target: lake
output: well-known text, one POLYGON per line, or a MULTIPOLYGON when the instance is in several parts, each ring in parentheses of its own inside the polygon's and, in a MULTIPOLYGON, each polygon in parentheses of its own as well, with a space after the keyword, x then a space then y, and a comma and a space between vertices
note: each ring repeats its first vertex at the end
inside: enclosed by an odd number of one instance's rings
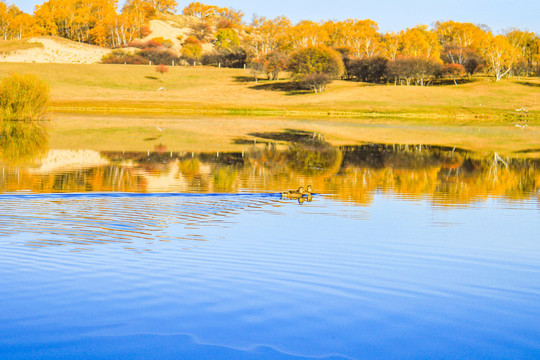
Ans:
POLYGON ((452 147, 371 144, 333 147, 313 135, 300 132, 291 134, 289 147, 275 147, 275 136, 262 136, 258 144, 247 144, 243 152, 173 152, 161 147, 148 152, 100 152, 85 150, 52 150, 36 145, 27 153, 4 148, 0 177, 0 352, 2 359, 474 359, 540 359, 540 160, 522 157, 482 156, 452 147), (279 192, 309 185, 314 187, 313 198, 283 198, 279 192))

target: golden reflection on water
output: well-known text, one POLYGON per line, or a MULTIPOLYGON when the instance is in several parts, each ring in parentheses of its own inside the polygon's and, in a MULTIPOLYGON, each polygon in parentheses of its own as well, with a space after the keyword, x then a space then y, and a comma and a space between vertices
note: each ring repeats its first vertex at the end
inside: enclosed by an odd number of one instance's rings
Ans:
POLYGON ((6 166, 21 165, 31 163, 40 158, 48 149, 49 144, 46 123, 42 122, 12 121, 0 121, 0 162, 6 166))
POLYGON ((240 192, 278 192, 312 184, 316 192, 333 194, 339 199, 367 205, 371 204, 374 191, 390 192, 411 198, 428 196, 440 204, 463 204, 491 197, 521 199, 538 196, 540 180, 540 160, 518 158, 502 158, 497 155, 482 158, 468 152, 425 146, 401 146, 371 145, 335 148, 328 146, 308 146, 293 143, 288 149, 279 150, 272 146, 255 146, 242 153, 179 153, 165 152, 143 153, 97 153, 81 151, 59 151, 49 152, 41 163, 28 166, 4 166, 0 175, 0 192, 25 191, 39 193, 74 192, 171 192, 229 193, 240 192))

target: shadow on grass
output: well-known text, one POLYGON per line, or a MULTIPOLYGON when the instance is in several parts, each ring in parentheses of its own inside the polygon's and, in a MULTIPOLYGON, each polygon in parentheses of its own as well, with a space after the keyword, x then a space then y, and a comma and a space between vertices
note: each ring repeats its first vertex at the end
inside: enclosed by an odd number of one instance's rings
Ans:
POLYGON ((250 86, 250 89, 268 91, 277 91, 284 92, 288 95, 293 95, 312 94, 313 91, 303 89, 299 89, 297 83, 293 81, 282 81, 280 82, 276 82, 257 84, 259 85, 250 86))
POLYGON ((155 80, 159 80, 158 77, 154 76, 145 76, 146 79, 155 80))
POLYGON ((284 92, 288 95, 313 94, 313 92, 308 90, 303 89, 299 89, 297 83, 293 81, 275 81, 263 80, 259 79, 256 83, 254 77, 250 76, 235 76, 233 81, 237 83, 248 84, 253 84, 249 88, 254 90, 273 91, 277 91, 284 92))
POLYGON ((255 81, 254 77, 250 76, 234 76, 233 78, 235 83, 248 83, 255 82, 255 81))
POLYGON ((540 83, 536 83, 524 81, 517 81, 516 83, 524 86, 533 87, 540 87, 540 83))
POLYGON ((540 153, 540 148, 536 148, 538 149, 528 149, 516 151, 515 153, 520 154, 538 153, 540 153))

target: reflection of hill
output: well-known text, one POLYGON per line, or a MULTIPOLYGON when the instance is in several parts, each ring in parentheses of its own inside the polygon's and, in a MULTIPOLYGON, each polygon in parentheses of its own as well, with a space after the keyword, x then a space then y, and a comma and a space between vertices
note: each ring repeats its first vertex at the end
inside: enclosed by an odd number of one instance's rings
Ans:
POLYGON ((404 146, 398 149, 392 146, 374 145, 336 148, 304 146, 297 144, 284 151, 276 150, 273 146, 257 147, 246 153, 101 153, 112 164, 77 170, 36 174, 24 169, 17 169, 17 173, 5 171, 0 182, 0 190, 5 192, 25 189, 37 192, 79 191, 172 192, 276 192, 312 183, 317 193, 331 193, 343 200, 369 205, 373 191, 389 191, 409 197, 430 197, 439 204, 452 203, 466 203, 493 196, 503 196, 517 199, 529 197, 539 192, 540 176, 540 160, 502 159, 495 155, 488 158, 477 158, 467 152, 450 149, 421 146, 404 146))

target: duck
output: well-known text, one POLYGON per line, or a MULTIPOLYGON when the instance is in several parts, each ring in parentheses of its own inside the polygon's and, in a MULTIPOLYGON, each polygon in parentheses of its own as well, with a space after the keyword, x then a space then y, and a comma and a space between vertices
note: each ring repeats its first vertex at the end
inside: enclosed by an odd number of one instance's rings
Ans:
POLYGON ((312 185, 308 185, 306 189, 306 193, 309 195, 310 195, 314 192, 313 191, 312 185))
POLYGON ((285 198, 293 199, 297 199, 303 196, 303 195, 307 193, 303 187, 299 187, 298 190, 293 190, 289 191, 281 192, 282 197, 285 198))

